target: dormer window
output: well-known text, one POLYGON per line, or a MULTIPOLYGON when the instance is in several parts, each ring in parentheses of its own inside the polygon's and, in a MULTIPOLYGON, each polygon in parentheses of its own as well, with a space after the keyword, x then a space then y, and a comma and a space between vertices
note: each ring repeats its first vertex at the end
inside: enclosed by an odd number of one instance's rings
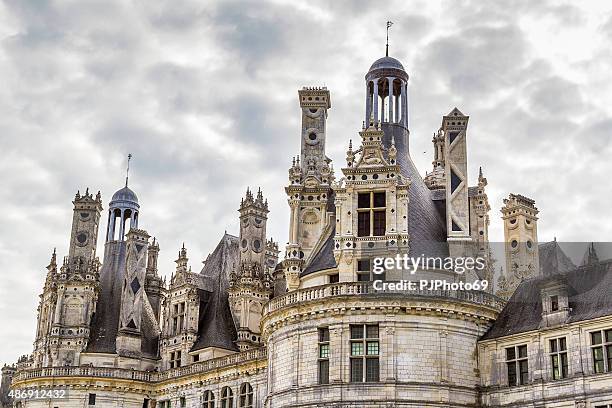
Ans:
POLYGON ((384 236, 386 231, 386 196, 385 192, 370 192, 366 193, 358 193, 358 237, 373 236, 384 236))
POLYGON ((559 310, 559 299, 558 295, 555 295, 550 297, 551 308, 551 312, 554 312, 559 310))

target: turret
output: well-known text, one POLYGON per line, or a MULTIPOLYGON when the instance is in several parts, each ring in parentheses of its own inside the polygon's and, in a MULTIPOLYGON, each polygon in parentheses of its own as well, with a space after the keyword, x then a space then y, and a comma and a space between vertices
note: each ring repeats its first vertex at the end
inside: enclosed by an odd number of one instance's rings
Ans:
POLYGON ((510 194, 508 198, 503 200, 504 204, 501 210, 504 224, 505 250, 506 265, 505 274, 500 281, 498 296, 509 298, 517 287, 522 281, 540 275, 537 230, 538 211, 534 200, 518 194, 510 194))
POLYGON ((268 210, 267 200, 264 200, 263 195, 259 189, 256 199, 248 188, 246 194, 240 205, 240 235, 239 239, 240 251, 240 259, 238 267, 230 274, 229 291, 229 300, 238 334, 237 344, 240 350, 244 350, 257 346, 261 343, 259 324, 262 316, 263 306, 270 298, 273 292, 273 282, 269 267, 265 265, 266 257, 266 226, 268 210))

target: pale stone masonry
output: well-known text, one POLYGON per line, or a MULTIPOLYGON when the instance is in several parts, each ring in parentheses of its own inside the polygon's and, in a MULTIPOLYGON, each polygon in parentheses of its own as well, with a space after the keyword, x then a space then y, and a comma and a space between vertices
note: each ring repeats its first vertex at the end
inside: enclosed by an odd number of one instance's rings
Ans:
POLYGON ((157 268, 161 244, 140 226, 141 205, 128 183, 113 195, 108 208, 103 261, 95 253, 99 222, 103 212, 101 194, 75 195, 69 253, 59 265, 55 250, 48 265, 40 300, 33 353, 2 369, 2 404, 21 408, 54 407, 191 408, 422 407, 553 407, 610 408, 612 401, 612 261, 600 260, 592 244, 577 268, 556 243, 537 244, 538 210, 533 199, 510 193, 502 209, 505 237, 506 267, 495 293, 488 227, 491 221, 486 179, 481 168, 474 185, 469 185, 467 115, 453 107, 433 136, 433 171, 423 178, 409 155, 408 75, 399 61, 388 56, 375 60, 365 76, 365 118, 354 140, 347 140, 346 160, 337 176, 326 152, 331 95, 326 88, 310 87, 297 91, 301 110, 300 153, 291 160, 286 191, 290 211, 288 239, 279 263, 279 245, 267 236, 268 204, 262 192, 247 191, 239 206, 240 228, 236 235, 224 234, 199 271, 192 271, 186 245, 181 247, 168 282, 157 268), (474 256, 484 260, 484 268, 468 267, 463 274, 441 265, 414 273, 397 265, 378 276, 373 269, 374 258, 404 256, 457 260, 474 256), (439 279, 456 285, 488 280, 487 290, 440 289, 376 290, 374 280, 391 282, 439 279), (13 391, 65 389, 66 399, 9 399, 8 384, 13 391))

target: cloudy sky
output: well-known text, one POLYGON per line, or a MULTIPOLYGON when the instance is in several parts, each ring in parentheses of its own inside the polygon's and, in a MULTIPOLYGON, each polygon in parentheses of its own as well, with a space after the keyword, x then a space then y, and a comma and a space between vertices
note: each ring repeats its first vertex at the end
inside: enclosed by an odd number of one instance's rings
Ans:
POLYGON ((117 0, 83 1, 5 0, 0 2, 0 227, 0 364, 31 351, 39 293, 53 246, 62 257, 67 252, 73 196, 78 189, 101 190, 105 207, 113 192, 122 186, 126 155, 133 153, 131 184, 141 202, 141 226, 157 237, 161 245, 161 273, 169 275, 181 243, 185 241, 195 271, 225 231, 237 234, 237 206, 247 186, 261 186, 270 203, 269 234, 283 246, 286 241, 288 212, 283 189, 291 156, 299 152, 300 113, 296 91, 303 86, 328 86, 333 99, 328 122, 328 154, 340 169, 349 138, 355 138, 363 117, 364 75, 371 63, 384 53, 385 20, 392 19, 391 55, 401 60, 409 73, 411 147, 413 158, 422 173, 431 168, 431 136, 454 105, 471 117, 468 132, 469 165, 472 182, 481 164, 489 181, 489 197, 492 207, 491 240, 503 239, 499 211, 503 197, 512 191, 535 198, 540 211, 539 240, 609 240, 612 235, 611 205, 612 109, 612 6, 603 1, 568 2, 535 1, 316 1, 233 1, 117 0))

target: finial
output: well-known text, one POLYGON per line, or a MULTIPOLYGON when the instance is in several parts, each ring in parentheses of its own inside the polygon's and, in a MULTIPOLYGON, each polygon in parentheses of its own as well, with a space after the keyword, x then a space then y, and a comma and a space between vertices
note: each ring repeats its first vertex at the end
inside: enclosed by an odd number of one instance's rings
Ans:
POLYGON ((352 139, 349 139, 349 150, 352 150, 352 139))
POLYGON ((393 133, 392 135, 391 142, 391 146, 395 146, 395 139, 393 133))
POLYGON ((482 166, 480 166, 479 169, 479 178, 482 178, 483 177, 482 166))
POLYGON ((296 160, 295 157, 295 155, 292 159, 292 167, 295 167, 296 160))
POLYGON ((126 172, 126 182, 125 187, 128 187, 129 171, 129 167, 130 161, 132 157, 131 153, 129 154, 128 155, 127 165, 126 172))
POLYGON ((389 29, 393 24, 393 22, 389 21, 387 21, 386 24, 387 37, 386 38, 386 57, 390 56, 389 55, 389 29))

